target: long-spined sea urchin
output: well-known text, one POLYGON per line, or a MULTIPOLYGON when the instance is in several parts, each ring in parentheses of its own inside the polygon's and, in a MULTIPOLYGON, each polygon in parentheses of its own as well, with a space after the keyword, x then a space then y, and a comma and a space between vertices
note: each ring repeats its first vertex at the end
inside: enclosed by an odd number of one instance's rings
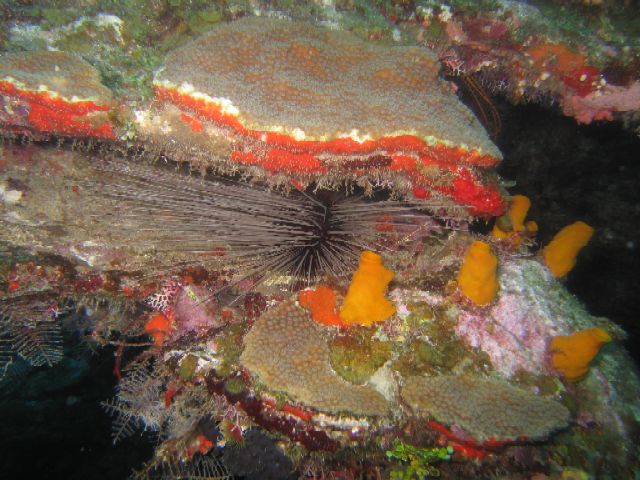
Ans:
MULTIPOLYGON (((384 248, 386 238, 393 236, 395 244, 414 235, 422 229, 426 215, 416 210, 417 204, 391 200, 378 201, 324 191, 314 194, 293 189, 288 194, 237 181, 197 177, 146 163, 111 160, 94 162, 91 167, 98 171, 88 186, 96 194, 114 200, 114 209, 107 213, 106 221, 119 231, 123 241, 130 246, 152 247, 161 260, 174 252, 190 252, 194 255, 188 263, 214 263, 240 267, 244 275, 263 279, 273 275, 289 275, 293 281, 309 283, 326 274, 339 276, 351 274, 361 250, 384 248)), ((185 267, 173 264, 168 268, 185 267)))

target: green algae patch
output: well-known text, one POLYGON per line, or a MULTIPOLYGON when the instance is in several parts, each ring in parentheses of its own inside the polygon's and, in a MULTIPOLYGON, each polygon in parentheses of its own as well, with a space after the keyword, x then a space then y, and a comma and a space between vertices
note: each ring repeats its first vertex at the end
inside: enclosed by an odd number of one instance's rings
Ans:
POLYGON ((395 347, 396 354, 391 368, 398 371, 403 376, 438 375, 447 374, 462 369, 466 371, 485 371, 490 363, 486 354, 480 351, 471 350, 454 334, 457 315, 456 311, 444 306, 433 306, 423 302, 419 302, 408 305, 409 315, 403 319, 406 331, 410 333, 406 336, 406 340, 395 347))
POLYGON ((391 352, 388 344, 377 340, 373 340, 367 331, 366 335, 343 336, 335 338, 330 344, 330 359, 331 365, 337 374, 349 382, 358 385, 365 383, 371 376, 391 358, 391 352))
POLYGON ((192 32, 200 34, 206 31, 218 23, 225 19, 222 12, 214 8, 210 8, 202 11, 195 12, 186 19, 186 22, 189 28, 192 32))
POLYGON ((243 340, 245 325, 242 323, 231 324, 222 336, 216 338, 216 342, 223 362, 218 366, 217 371, 218 376, 223 377, 227 377, 238 368, 240 356, 243 350, 243 340))
POLYGON ((447 342, 441 345, 433 345, 425 341, 416 339, 410 342, 394 363, 393 368, 400 372, 404 376, 427 375, 438 375, 451 371, 460 361, 464 356, 465 350, 461 343, 456 341, 447 342))
POLYGON ((247 385, 242 379, 238 378, 231 378, 226 381, 224 387, 226 391, 233 395, 237 395, 244 391, 247 387, 247 385))
POLYGON ((179 376, 183 381, 187 381, 191 379, 195 372, 198 362, 198 358, 194 355, 187 355, 181 360, 179 367, 179 376))

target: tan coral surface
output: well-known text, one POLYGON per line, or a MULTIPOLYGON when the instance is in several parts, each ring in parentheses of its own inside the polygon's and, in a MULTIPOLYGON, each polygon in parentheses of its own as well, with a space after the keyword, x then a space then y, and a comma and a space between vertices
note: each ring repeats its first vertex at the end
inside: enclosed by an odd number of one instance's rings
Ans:
POLYGON ((322 333, 321 328, 310 319, 307 311, 290 301, 286 301, 261 316, 244 339, 245 347, 241 357, 241 363, 253 373, 257 375, 262 383, 271 390, 284 392, 291 397, 307 406, 332 414, 345 413, 360 416, 382 416, 388 413, 387 402, 379 393, 369 386, 355 386, 345 381, 334 372, 330 365, 328 344, 322 333))
POLYGON ((569 412, 563 405, 555 401, 537 396, 532 393, 512 385, 505 381, 487 377, 461 376, 440 376, 436 377, 413 377, 405 379, 402 395, 417 415, 429 414, 439 422, 448 425, 454 424, 460 426, 477 440, 482 441, 490 439, 499 440, 513 440, 521 438, 534 439, 544 438, 550 433, 567 425, 569 412))
POLYGON ((48 51, 5 53, 0 56, 0 81, 11 78, 11 83, 26 90, 41 91, 45 89, 63 97, 68 100, 91 100, 100 104, 110 103, 112 96, 111 91, 101 84, 99 72, 88 63, 78 57, 64 52, 48 51))
POLYGON ((317 27, 306 23, 272 19, 248 18, 217 27, 208 34, 171 52, 155 80, 156 84, 206 95, 223 105, 227 112, 238 112, 238 118, 245 128, 257 131, 281 131, 299 140, 330 140, 354 133, 351 138, 367 136, 372 139, 401 134, 411 134, 430 143, 436 141, 480 151, 499 159, 501 155, 473 114, 460 102, 447 83, 438 78, 439 64, 434 54, 424 48, 412 47, 390 47, 362 41, 352 33, 317 27))

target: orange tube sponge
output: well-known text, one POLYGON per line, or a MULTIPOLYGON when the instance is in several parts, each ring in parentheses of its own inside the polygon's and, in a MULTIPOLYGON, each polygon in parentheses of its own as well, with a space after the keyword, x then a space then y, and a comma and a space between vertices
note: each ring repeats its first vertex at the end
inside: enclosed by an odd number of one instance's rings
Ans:
POLYGON ((568 336, 557 336, 552 339, 549 347, 552 354, 551 359, 552 366, 561 372, 564 377, 571 381, 576 381, 583 377, 588 371, 589 364, 598 353, 602 345, 611 341, 612 339, 610 335, 600 328, 592 328, 577 332, 568 336))
POLYGON ((524 233, 533 236, 538 230, 536 222, 530 221, 524 222, 531 205, 529 198, 523 195, 514 195, 511 199, 509 210, 504 216, 499 218, 493 228, 492 234, 495 238, 504 239, 509 239, 515 247, 521 243, 524 233))
POLYGON ((381 256, 371 251, 364 251, 361 255, 358 269, 354 274, 343 304, 340 311, 340 317, 345 323, 369 326, 374 323, 384 321, 395 313, 395 308, 391 302, 384 297, 385 290, 395 274, 383 266, 381 256))
POLYGON ((491 248, 488 244, 481 241, 474 241, 468 248, 461 268, 457 278, 457 281, 463 295, 468 298, 474 303, 481 306, 490 303, 495 297, 499 288, 496 272, 497 272, 497 257, 492 253, 491 248))
POLYGON ((575 265, 577 256, 579 252, 589 241, 593 233, 593 228, 583 222, 579 221, 565 227, 558 232, 550 243, 544 248, 543 253, 544 262, 555 277, 564 277, 575 265))
POLYGON ((323 324, 333 326, 343 326, 347 325, 341 319, 337 312, 336 303, 336 294, 332 289, 325 285, 321 285, 314 290, 305 290, 300 292, 298 297, 300 305, 310 310, 314 321, 323 324))
POLYGON ((498 238, 506 238, 514 232, 522 232, 525 228, 524 221, 529 209, 530 209, 531 203, 527 197, 522 195, 514 195, 511 199, 511 203, 507 215, 511 223, 510 228, 504 230, 496 223, 491 234, 498 238))

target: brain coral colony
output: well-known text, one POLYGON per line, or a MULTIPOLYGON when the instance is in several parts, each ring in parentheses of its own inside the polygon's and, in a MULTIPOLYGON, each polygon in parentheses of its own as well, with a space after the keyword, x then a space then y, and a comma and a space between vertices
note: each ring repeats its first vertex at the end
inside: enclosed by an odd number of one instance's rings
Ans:
MULTIPOLYGON (((466 54, 468 69, 484 54, 480 42, 495 43, 495 53, 532 57, 522 68, 522 85, 528 85, 536 68, 549 73, 544 83, 562 92, 563 109, 583 120, 625 111, 613 98, 622 87, 584 84, 600 78, 586 57, 545 42, 518 49, 505 24, 472 25, 469 17, 454 17, 450 6, 425 6, 411 18, 428 35, 459 36, 450 50, 431 50, 427 41, 390 43, 372 20, 307 6, 332 29, 277 15, 253 16, 251 9, 241 2, 233 8, 178 15, 153 56, 140 45, 145 26, 102 13, 48 30, 50 47, 32 45, 0 56, 0 132, 5 140, 0 167, 4 292, 0 305, 0 369, 7 377, 26 365, 52 365, 64 359, 67 336, 84 332, 92 346, 113 347, 117 392, 102 404, 113 419, 114 443, 143 430, 158 434, 154 455, 134 473, 139 478, 304 478, 309 479, 546 478, 629 478, 636 453, 629 426, 640 409, 640 385, 633 371, 624 367, 623 332, 608 320, 591 316, 562 285, 593 231, 582 221, 561 231, 546 248, 534 253, 535 222, 525 220, 531 201, 505 191, 494 169, 502 156, 483 127, 440 73, 466 54), (491 234, 471 233, 471 220, 489 221, 498 216, 491 234), (100 38, 101 53, 91 56, 77 44, 100 38), (259 456, 238 466, 242 454, 259 456)), ((12 29, 13 43, 28 34, 12 29)))

